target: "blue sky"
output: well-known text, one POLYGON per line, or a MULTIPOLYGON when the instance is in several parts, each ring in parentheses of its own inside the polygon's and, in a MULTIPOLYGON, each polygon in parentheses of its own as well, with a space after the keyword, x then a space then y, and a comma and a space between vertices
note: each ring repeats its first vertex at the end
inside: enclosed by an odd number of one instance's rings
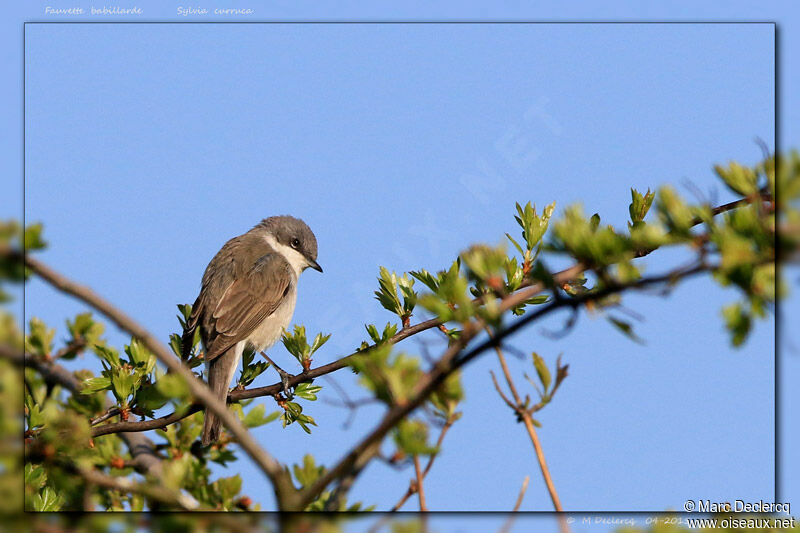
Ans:
MULTIPOLYGON (((75 279, 88 281, 163 338, 177 329, 174 304, 194 300, 203 268, 223 242, 271 214, 290 213, 304 218, 317 234, 324 274, 304 273, 294 322, 334 334, 317 359, 320 364, 350 352, 364 337, 363 324, 392 319, 371 297, 379 264, 398 270, 442 267, 472 241, 498 242, 505 231, 515 232, 513 202, 578 203, 621 226, 627 218, 628 189, 690 182, 722 203, 731 198, 714 180, 710 165, 733 158, 752 164, 760 155, 754 136, 773 146, 773 26, 762 25, 31 25, 26 32, 26 216, 44 222, 51 246, 41 257, 75 279)), ((647 346, 632 344, 600 319, 583 316, 574 332, 560 341, 545 337, 541 328, 559 329, 563 316, 515 336, 513 346, 542 354, 551 364, 561 352, 572 373, 554 403, 541 413, 540 436, 564 507, 585 510, 680 509, 685 499, 772 499, 774 323, 761 323, 742 350, 729 349, 718 309, 736 296, 703 279, 685 283, 667 299, 636 295, 625 302, 646 318, 637 328, 647 346)), ((453 428, 426 484, 429 506, 442 510, 510 509, 524 475, 532 476, 523 510, 551 509, 526 436, 493 392, 487 372, 497 364, 487 355, 465 371, 465 417, 453 428)), ((329 465, 368 427, 378 411, 360 411, 352 428, 342 429, 347 412, 318 402, 308 407, 321 424, 309 438, 296 427, 265 426, 255 434, 281 460, 295 462, 307 451, 329 465)), ((353 497, 386 509, 401 495, 410 474, 374 464, 354 488, 353 497)), ((27 312, 56 325, 83 307, 34 282, 27 291, 27 312)), ((466 9, 462 18, 540 18, 502 5, 497 11, 466 9)), ((796 108, 784 103, 783 146, 796 146, 796 108)), ((244 492, 255 496, 269 493, 258 475, 246 475, 244 492)), ((17 136, 22 117, 4 109, 4 127, 17 136)), ((455 11, 417 11, 417 18, 455 17, 455 11)), ((797 373, 796 350, 784 358, 784 371, 797 373)), ((308 18, 312 11, 274 14, 274 18, 308 18)), ((9 100, 21 100, 20 88, 3 85, 9 100)), ((359 17, 408 18, 395 10, 359 17)), ((791 501, 798 487, 786 484, 783 498, 791 501)), ((411 340, 401 348, 418 354, 422 346, 411 340)), ((142 3, 157 19, 171 14, 142 3)), ((700 18, 732 18, 722 13, 697 13, 700 18)), ((660 271, 655 256, 646 260, 650 272, 660 271)), ((350 18, 347 6, 327 18, 350 18)), ((335 379, 361 396, 345 375, 335 379)), ((112 329, 108 337, 121 344, 125 337, 112 329)), ((787 426, 785 450, 797 433, 787 426)), ((245 458, 233 468, 245 472, 251 469, 245 458)), ((783 467, 798 469, 787 453, 783 467)), ((786 318, 797 311, 795 302, 787 305, 786 318)), ((288 361, 282 348, 275 347, 278 360, 288 361)), ((786 69, 784 85, 797 74, 786 69)), ((43 20, 35 11, 20 16, 43 20)), ((651 11, 638 18, 664 17, 651 11)), ((10 213, 18 204, 2 201, 10 213)))

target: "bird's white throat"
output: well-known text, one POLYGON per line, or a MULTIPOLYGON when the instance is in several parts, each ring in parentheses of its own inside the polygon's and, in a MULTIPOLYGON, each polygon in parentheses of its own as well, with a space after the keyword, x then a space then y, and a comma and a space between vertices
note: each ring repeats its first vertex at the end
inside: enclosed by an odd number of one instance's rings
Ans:
POLYGON ((296 278, 299 278, 300 273, 308 267, 309 267, 309 263, 303 254, 291 247, 278 242, 273 235, 266 235, 265 238, 266 242, 278 253, 282 255, 287 261, 295 274, 296 278))

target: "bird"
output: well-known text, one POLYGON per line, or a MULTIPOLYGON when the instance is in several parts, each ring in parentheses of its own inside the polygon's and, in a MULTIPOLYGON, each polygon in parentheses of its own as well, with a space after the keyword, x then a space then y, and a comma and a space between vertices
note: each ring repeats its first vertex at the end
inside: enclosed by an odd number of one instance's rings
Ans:
MULTIPOLYGON (((289 215, 267 217, 248 231, 227 241, 209 263, 202 277, 201 289, 186 323, 182 337, 182 356, 185 361, 191 354, 195 332, 198 327, 205 353, 204 357, 208 385, 219 400, 226 401, 231 381, 238 367, 244 350, 249 346, 260 353, 271 347, 280 337, 292 318, 296 303, 298 279, 301 273, 308 268, 323 272, 317 261, 318 247, 315 235, 304 221, 289 215)), ((206 409, 201 440, 202 446, 207 446, 219 440, 222 421, 213 413, 206 409)), ((285 391, 288 391, 288 375, 273 364, 281 375, 285 391)))

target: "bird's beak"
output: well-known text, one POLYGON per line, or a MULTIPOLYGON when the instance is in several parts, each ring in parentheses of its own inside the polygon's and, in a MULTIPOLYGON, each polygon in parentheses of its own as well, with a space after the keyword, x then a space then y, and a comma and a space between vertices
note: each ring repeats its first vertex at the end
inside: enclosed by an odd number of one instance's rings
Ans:
POLYGON ((307 259, 308 265, 309 267, 322 273, 323 271, 322 267, 314 260, 310 259, 307 259))

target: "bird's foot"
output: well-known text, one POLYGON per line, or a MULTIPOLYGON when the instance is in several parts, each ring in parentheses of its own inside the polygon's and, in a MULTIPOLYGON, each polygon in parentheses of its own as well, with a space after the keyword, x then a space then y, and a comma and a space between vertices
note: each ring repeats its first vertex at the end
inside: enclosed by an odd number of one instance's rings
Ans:
POLYGON ((283 393, 287 400, 293 400, 294 395, 290 388, 289 384, 289 380, 294 377, 294 376, 282 370, 278 369, 283 387, 283 393))
POLYGON ((261 352, 261 354, 274 368, 279 375, 281 380, 282 386, 282 391, 286 399, 289 400, 293 399, 294 395, 289 384, 290 380, 294 378, 295 376, 285 371, 271 360, 265 352, 261 352))

